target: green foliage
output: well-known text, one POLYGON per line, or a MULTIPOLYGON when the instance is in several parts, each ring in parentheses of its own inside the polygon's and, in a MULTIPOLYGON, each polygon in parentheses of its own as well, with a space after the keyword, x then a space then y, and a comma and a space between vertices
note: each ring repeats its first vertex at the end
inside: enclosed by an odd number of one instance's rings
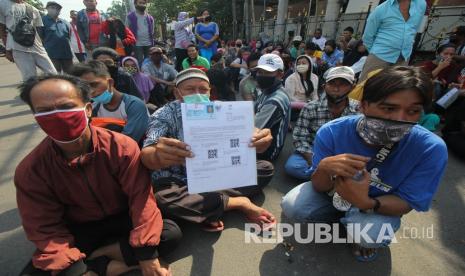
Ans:
POLYGON ((26 0, 24 1, 38 9, 39 11, 43 11, 45 9, 43 3, 39 0, 26 0))
POLYGON ((130 8, 126 0, 113 0, 111 5, 107 10, 107 14, 110 16, 118 17, 119 18, 124 22, 125 22, 125 19, 130 10, 130 8))

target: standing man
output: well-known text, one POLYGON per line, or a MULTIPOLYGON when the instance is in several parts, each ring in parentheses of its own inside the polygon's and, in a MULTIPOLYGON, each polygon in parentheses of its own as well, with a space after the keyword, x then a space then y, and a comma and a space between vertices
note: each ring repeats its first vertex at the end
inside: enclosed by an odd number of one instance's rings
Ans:
POLYGON ((134 0, 136 10, 128 14, 126 20, 126 24, 130 29, 136 38, 136 45, 134 49, 136 57, 140 65, 147 58, 149 57, 149 50, 152 45, 153 47, 154 31, 154 21, 153 17, 146 12, 147 4, 147 0, 134 0))
POLYGON ((322 30, 321 28, 317 28, 314 33, 314 37, 312 38, 312 42, 318 45, 321 51, 322 50, 325 48, 326 38, 322 36, 322 30))
POLYGON ((6 48, 6 58, 10 61, 15 63, 22 75, 23 81, 29 78, 37 75, 36 67, 39 67, 43 72, 48 73, 56 74, 56 70, 46 52, 44 48, 41 40, 35 29, 43 26, 41 16, 38 10, 32 6, 28 4, 23 0, 6 0, 0 2, 0 35, 6 48), (15 35, 16 33, 23 34, 19 36, 15 35))
POLYGON ((90 54, 96 48, 100 46, 104 46, 105 39, 104 35, 102 31, 102 24, 105 20, 105 18, 96 8, 97 4, 96 0, 84 0, 83 2, 86 8, 78 12, 77 21, 77 28, 79 36, 81 40, 84 44, 88 53, 90 54))
POLYGON ((70 13, 71 23, 70 21, 71 31, 71 47, 74 53, 74 54, 79 61, 79 62, 83 62, 86 60, 87 56, 85 49, 85 45, 82 42, 79 36, 77 29, 77 11, 73 10, 70 13))
POLYGON ((414 40, 426 9, 426 4, 425 0, 388 0, 375 8, 368 18, 365 31, 363 37, 363 41, 369 53, 358 82, 364 81, 367 77, 368 73, 377 69, 382 69, 392 65, 407 65, 412 52, 414 40))
POLYGON ((62 6, 56 2, 51 1, 46 4, 47 14, 42 17, 44 27, 40 29, 40 34, 44 42, 44 46, 58 73, 68 73, 72 64, 73 55, 70 44, 71 28, 70 24, 58 17, 62 8, 62 6))

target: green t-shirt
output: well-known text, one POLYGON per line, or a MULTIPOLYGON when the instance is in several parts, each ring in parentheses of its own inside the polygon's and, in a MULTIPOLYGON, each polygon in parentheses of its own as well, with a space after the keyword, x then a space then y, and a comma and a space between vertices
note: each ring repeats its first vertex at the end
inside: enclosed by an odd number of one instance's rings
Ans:
MULTIPOLYGON (((201 56, 198 56, 196 60, 194 61, 192 65, 205 67, 206 69, 210 69, 210 65, 209 61, 205 58, 201 56)), ((185 58, 182 63, 182 65, 183 69, 187 69, 191 67, 188 60, 189 60, 189 58, 185 58)))

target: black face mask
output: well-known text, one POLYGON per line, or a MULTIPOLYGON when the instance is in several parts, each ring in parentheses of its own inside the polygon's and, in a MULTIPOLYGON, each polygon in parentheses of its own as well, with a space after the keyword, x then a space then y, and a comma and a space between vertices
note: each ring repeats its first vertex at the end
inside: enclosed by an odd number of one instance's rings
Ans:
POLYGON ((251 74, 252 78, 256 79, 257 75, 257 72, 259 71, 251 71, 251 74))
POLYGON ((211 16, 206 16, 204 20, 206 21, 204 22, 210 22, 212 18, 211 16))
POLYGON ((453 44, 456 44, 457 40, 457 36, 454 34, 453 34, 449 36, 449 42, 453 44))
POLYGON ((136 6, 136 9, 141 12, 144 12, 146 10, 146 6, 136 6))
POLYGON ((236 44, 237 49, 238 48, 241 48, 242 46, 242 44, 236 44))
POLYGON ((259 88, 267 90, 265 89, 267 89, 271 87, 275 84, 276 78, 277 77, 271 76, 261 76, 257 75, 256 77, 257 83, 259 88))
POLYGON ((326 92, 327 101, 332 104, 338 104, 344 101, 348 98, 348 96, 351 91, 349 91, 349 92, 343 95, 339 96, 333 96, 327 93, 326 92))

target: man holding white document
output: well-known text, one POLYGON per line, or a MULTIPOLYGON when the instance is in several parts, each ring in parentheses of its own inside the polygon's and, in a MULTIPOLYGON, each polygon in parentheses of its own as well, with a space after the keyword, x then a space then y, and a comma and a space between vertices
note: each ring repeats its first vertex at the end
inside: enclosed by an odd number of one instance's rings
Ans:
MULTIPOLYGON (((183 108, 191 107, 195 109, 196 105, 207 108, 204 113, 198 113, 194 110, 184 110, 194 117, 198 115, 203 118, 213 113, 219 108, 228 108, 220 103, 210 104, 210 82, 206 74, 199 69, 191 68, 179 73, 176 79, 176 96, 177 100, 166 105, 151 116, 148 130, 141 154, 142 164, 154 171, 152 177, 156 192, 155 196, 160 208, 165 216, 184 219, 191 222, 202 224, 205 231, 221 231, 225 228, 221 218, 225 211, 234 210, 242 211, 250 222, 254 222, 265 228, 275 223, 275 218, 270 212, 252 203, 248 197, 260 192, 262 187, 268 184, 273 174, 273 165, 265 161, 257 161, 257 180, 251 178, 250 183, 258 183, 258 185, 243 187, 243 183, 238 183, 234 186, 239 188, 223 190, 217 192, 189 193, 187 185, 186 160, 192 158, 188 162, 192 162, 195 150, 185 142, 181 104, 186 103, 183 108)), ((257 153, 265 152, 271 144, 273 139, 269 129, 259 129, 255 128, 250 131, 253 135, 249 136, 248 146, 255 149, 257 153)), ((231 166, 239 164, 236 157, 227 155, 230 151, 217 151, 210 154, 223 155, 235 162, 231 166)), ((196 139, 210 140, 198 133, 194 133, 196 139)), ((218 134, 225 135, 236 132, 238 130, 230 130, 218 134)), ((197 167, 199 171, 206 170, 210 164, 206 163, 206 167, 197 167)), ((212 144, 220 137, 216 135, 211 137, 212 144)), ((250 157, 250 153, 245 150, 241 155, 250 157)), ((211 182, 212 186, 217 187, 218 183, 211 182)), ((234 120, 233 116, 229 116, 227 120, 234 120)), ((254 116, 252 111, 249 116, 254 116)), ((206 126, 210 126, 206 120, 206 126)), ((212 171, 212 175, 218 172, 212 171)))

